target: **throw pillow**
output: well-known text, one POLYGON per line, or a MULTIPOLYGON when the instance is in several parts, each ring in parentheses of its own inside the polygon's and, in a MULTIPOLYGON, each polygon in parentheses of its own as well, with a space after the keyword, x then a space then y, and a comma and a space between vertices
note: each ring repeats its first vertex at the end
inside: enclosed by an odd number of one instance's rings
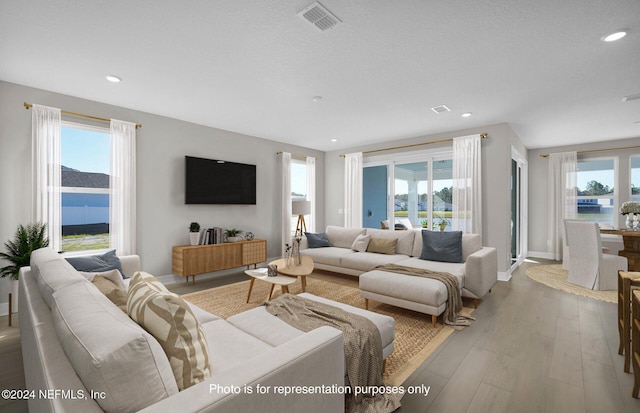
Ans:
POLYGON ((309 248, 313 248, 330 247, 332 246, 327 237, 326 233, 314 233, 304 232, 307 239, 309 248))
POLYGON ((121 263, 114 249, 101 255, 65 258, 77 271, 92 272, 102 272, 110 270, 117 269, 123 278, 129 278, 124 275, 121 263))
POLYGON ((82 275, 89 281, 92 282, 94 281, 96 277, 102 277, 107 279, 114 283, 117 287, 117 288, 121 289, 126 290, 126 287, 119 271, 115 269, 103 272, 91 272, 77 271, 82 275))
POLYGON ((367 250, 368 252, 385 254, 392 255, 396 254, 397 239, 395 238, 391 239, 377 238, 372 237, 368 245, 367 250))
POLYGON ((204 380, 210 376, 210 365, 207 340, 201 325, 186 302, 181 297, 158 286, 159 282, 155 277, 144 272, 137 272, 131 280, 128 292, 127 303, 128 314, 135 321, 156 338, 165 352, 173 371, 179 390, 183 390, 204 380))
POLYGON ((457 263, 462 263, 462 231, 446 232, 422 230, 423 247, 420 259, 433 261, 457 263))
POLYGON ((354 241, 351 247, 352 250, 359 252, 363 252, 367 251, 368 246, 371 239, 371 235, 358 235, 356 239, 354 241))
MULTIPOLYGON (((96 275, 91 281, 98 289, 102 293, 112 302, 126 314, 127 314, 127 291, 119 287, 112 279, 100 275, 96 275)), ((113 271, 117 273, 116 269, 113 271)))

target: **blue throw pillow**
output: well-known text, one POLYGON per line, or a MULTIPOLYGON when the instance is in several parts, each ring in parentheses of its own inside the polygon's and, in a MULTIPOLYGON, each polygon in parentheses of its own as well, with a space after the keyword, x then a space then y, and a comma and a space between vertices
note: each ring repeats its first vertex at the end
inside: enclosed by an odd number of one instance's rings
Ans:
POLYGON ((309 248, 313 248, 330 247, 332 246, 327 237, 326 233, 314 233, 304 232, 307 239, 309 248))
POLYGON ((457 263, 462 263, 462 231, 446 232, 439 232, 426 230, 422 230, 422 235, 423 245, 420 259, 433 261, 457 263))
POLYGON ((76 270, 86 272, 103 272, 115 269, 118 270, 123 278, 128 278, 124 273, 119 259, 116 255, 115 249, 99 255, 76 257, 65 258, 76 270))

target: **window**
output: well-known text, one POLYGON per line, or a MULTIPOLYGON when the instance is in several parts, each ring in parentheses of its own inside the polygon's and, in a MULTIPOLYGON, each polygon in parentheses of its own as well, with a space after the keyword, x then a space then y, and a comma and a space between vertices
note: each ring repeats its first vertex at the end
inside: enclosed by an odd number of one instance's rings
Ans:
MULTIPOLYGON (((307 176, 307 165, 305 161, 294 159, 292 159, 290 169, 291 177, 291 198, 292 202, 310 200, 307 176)), ((292 214, 291 219, 291 236, 293 236, 296 230, 298 218, 298 214, 292 214)), ((309 227, 309 216, 305 214, 305 220, 308 232, 312 230, 309 227)))
POLYGON ((438 224, 445 222, 447 231, 451 231, 453 170, 450 152, 432 153, 424 152, 419 154, 392 159, 376 158, 368 160, 363 169, 363 227, 374 228, 386 227, 439 229, 438 224))
POLYGON ((631 186, 630 190, 631 200, 636 202, 640 202, 640 156, 630 156, 631 179, 630 180, 631 186))
POLYGON ((63 122, 61 129, 61 230, 61 251, 73 251, 106 249, 110 247, 109 225, 110 171, 110 130, 106 128, 89 127, 84 125, 63 122))
POLYGON ((615 171, 617 162, 614 158, 603 158, 601 159, 578 160, 577 183, 578 187, 577 192, 577 218, 581 220, 603 224, 615 225, 614 220, 614 211, 617 211, 616 200, 616 175, 615 171))

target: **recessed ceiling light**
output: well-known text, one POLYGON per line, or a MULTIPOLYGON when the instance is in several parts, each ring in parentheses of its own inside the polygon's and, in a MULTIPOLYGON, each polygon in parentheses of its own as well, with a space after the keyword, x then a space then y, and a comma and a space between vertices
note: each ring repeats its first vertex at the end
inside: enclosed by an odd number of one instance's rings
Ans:
POLYGON ((333 138, 332 137, 331 142, 336 142, 339 140, 335 138, 333 138))
POLYGON ((464 113, 460 116, 467 118, 471 116, 472 114, 471 112, 467 112, 465 113, 464 113))
POLYGON ((108 81, 113 83, 117 83, 121 82, 121 78, 118 77, 113 75, 106 75, 105 77, 108 81))
POLYGON ((312 99, 313 102, 319 102, 324 98, 321 96, 313 96, 312 99))
POLYGON ((621 30, 602 37, 601 40, 605 41, 606 42, 611 42, 616 41, 621 39, 627 35, 626 31, 621 30))

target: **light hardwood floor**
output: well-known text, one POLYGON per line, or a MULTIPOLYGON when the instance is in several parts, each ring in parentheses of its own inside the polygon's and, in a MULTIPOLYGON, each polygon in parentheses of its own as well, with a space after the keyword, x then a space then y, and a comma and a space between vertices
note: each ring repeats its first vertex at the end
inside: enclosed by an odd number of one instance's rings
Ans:
MULTIPOLYGON (((404 386, 430 386, 429 395, 405 395, 399 413, 546 412, 579 413, 640 412, 640 401, 631 397, 633 376, 623 372, 623 357, 618 355, 617 308, 615 304, 601 302, 557 291, 532 281, 524 273, 530 265, 554 263, 544 260, 525 263, 514 272, 511 282, 499 282, 474 313, 477 319, 470 327, 453 333, 405 382, 404 386)), ((0 318, 0 389, 24 388, 18 327, 7 327, 7 317, 0 318)), ((212 281, 199 281, 194 285, 182 283, 169 286, 172 291, 182 294, 247 279, 240 273, 212 281)), ((27 412, 25 403, 0 401, 0 412, 27 412)))

